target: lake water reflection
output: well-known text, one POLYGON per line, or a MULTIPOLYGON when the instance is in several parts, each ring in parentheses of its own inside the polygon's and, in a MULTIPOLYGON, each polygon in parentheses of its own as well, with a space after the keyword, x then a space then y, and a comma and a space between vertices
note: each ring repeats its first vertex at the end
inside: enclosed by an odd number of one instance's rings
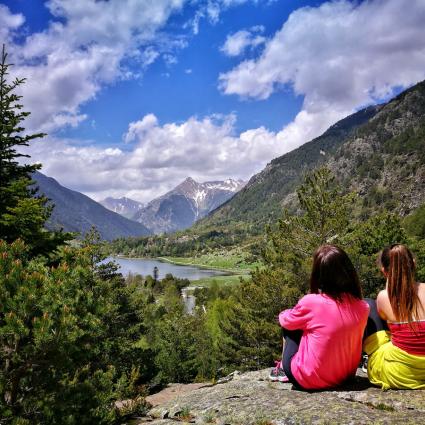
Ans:
POLYGON ((158 278, 161 279, 165 277, 165 275, 169 273, 178 278, 183 278, 191 280, 198 280, 203 278, 229 274, 222 271, 207 269, 203 269, 191 266, 177 265, 153 259, 112 257, 107 259, 107 261, 113 260, 121 266, 121 273, 125 276, 130 273, 136 274, 140 274, 144 276, 149 275, 153 275, 153 271, 156 266, 158 269, 158 278))

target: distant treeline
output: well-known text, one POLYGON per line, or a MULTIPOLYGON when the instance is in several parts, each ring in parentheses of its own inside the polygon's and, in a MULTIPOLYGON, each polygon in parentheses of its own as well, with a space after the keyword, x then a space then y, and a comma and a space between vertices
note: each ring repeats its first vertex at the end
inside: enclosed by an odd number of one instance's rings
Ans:
POLYGON ((136 257, 183 256, 194 256, 220 249, 233 247, 247 244, 247 239, 250 238, 251 242, 247 249, 249 254, 253 257, 257 257, 260 253, 259 249, 260 243, 255 241, 261 240, 263 236, 255 236, 251 229, 229 225, 229 229, 192 231, 137 238, 120 238, 107 245, 110 253, 136 257))

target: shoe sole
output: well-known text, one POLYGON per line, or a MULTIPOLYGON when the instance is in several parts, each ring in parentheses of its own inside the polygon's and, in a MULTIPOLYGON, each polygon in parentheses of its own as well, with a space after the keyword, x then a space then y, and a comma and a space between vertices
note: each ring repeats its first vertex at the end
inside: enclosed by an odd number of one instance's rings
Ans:
POLYGON ((289 380, 286 376, 284 377, 274 377, 269 375, 268 378, 271 382, 275 382, 288 383, 289 381, 289 380))

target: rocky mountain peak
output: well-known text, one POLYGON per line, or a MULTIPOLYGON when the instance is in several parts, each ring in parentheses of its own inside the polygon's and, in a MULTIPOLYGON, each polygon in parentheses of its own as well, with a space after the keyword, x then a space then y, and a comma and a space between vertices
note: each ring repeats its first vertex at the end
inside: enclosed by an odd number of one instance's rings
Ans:
POLYGON ((228 190, 234 192, 236 192, 240 190, 246 183, 246 182, 240 179, 235 179, 229 178, 223 181, 212 181, 203 183, 206 187, 223 190, 228 190))
POLYGON ((243 187, 245 183, 241 180, 235 180, 230 178, 223 181, 212 181, 201 183, 195 181, 192 177, 188 177, 172 190, 160 197, 153 200, 144 208, 135 214, 134 219, 144 224, 156 233, 171 232, 189 227, 197 220, 205 216, 232 197, 235 193, 243 187))
POLYGON ((198 184, 193 178, 189 176, 189 177, 186 178, 183 182, 183 183, 198 184))
POLYGON ((175 191, 183 193, 188 195, 189 196, 199 189, 200 184, 192 178, 188 177, 186 179, 173 189, 173 191, 175 191))

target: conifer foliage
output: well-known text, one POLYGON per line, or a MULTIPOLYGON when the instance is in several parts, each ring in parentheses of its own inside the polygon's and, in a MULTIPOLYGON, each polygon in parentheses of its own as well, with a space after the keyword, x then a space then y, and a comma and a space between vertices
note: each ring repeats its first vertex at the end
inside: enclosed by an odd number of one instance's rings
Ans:
POLYGON ((18 149, 28 146, 32 140, 44 137, 44 133, 25 134, 25 129, 22 125, 24 121, 31 113, 23 111, 23 106, 20 102, 22 97, 16 93, 17 88, 25 82, 24 78, 15 78, 12 82, 8 82, 9 70, 12 64, 7 63, 8 55, 3 44, 0 60, 0 239, 12 242, 19 238, 25 241, 34 254, 46 254, 52 251, 60 244, 69 238, 67 234, 46 232, 44 225, 50 214, 51 208, 46 206, 47 198, 40 196, 35 196, 37 191, 31 186, 32 182, 30 176, 35 171, 41 168, 41 164, 22 164, 18 160, 30 156, 17 151, 18 149))
POLYGON ((144 350, 132 345, 140 337, 139 320, 144 307, 133 303, 137 299, 136 288, 125 286, 122 276, 116 274, 110 264, 93 265, 93 258, 102 258, 98 245, 86 240, 81 249, 66 247, 61 251, 61 262, 55 267, 47 267, 40 258, 32 258, 23 242, 18 240, 10 244, 0 240, 0 424, 28 425, 37 424, 66 424, 71 425, 118 424, 123 415, 114 408, 114 400, 133 397, 141 403, 133 409, 143 409, 143 399, 136 397, 141 393, 135 387, 140 368, 144 362, 144 350))

